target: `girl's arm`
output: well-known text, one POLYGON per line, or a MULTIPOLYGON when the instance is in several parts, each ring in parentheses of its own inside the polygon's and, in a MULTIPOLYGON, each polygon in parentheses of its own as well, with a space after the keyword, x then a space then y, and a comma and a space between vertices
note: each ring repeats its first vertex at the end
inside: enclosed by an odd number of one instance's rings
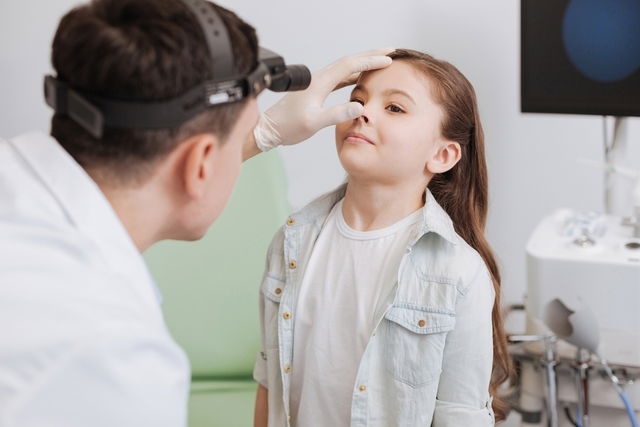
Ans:
MULTIPOLYGON (((268 369, 265 344, 266 340, 265 309, 265 297, 261 290, 259 296, 259 313, 260 325, 261 351, 256 360, 253 373, 254 380, 259 384, 257 391, 254 414, 254 427, 267 427, 268 423, 268 390, 266 386, 269 386, 268 379, 268 369)), ((261 289, 273 268, 274 256, 276 260, 283 258, 277 256, 283 252, 284 233, 281 228, 275 235, 267 251, 267 259, 261 289)), ((276 269, 275 273, 284 277, 284 272, 276 269)), ((284 268, 281 261, 275 265, 284 268)))
POLYGON ((456 305, 456 326, 447 336, 433 422, 433 427, 452 426, 494 426, 494 421, 489 390, 493 361, 492 320, 492 311, 495 295, 492 281, 486 267, 483 262, 474 278, 458 298, 456 305))
POLYGON ((254 427, 267 427, 268 421, 268 391, 263 385, 259 385, 257 391, 254 416, 254 427))

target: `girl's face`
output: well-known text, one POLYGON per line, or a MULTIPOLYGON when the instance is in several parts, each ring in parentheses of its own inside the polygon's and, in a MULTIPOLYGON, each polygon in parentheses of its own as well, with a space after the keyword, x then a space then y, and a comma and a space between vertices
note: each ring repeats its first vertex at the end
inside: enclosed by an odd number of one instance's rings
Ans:
POLYGON ((436 152, 440 138, 441 108, 434 103, 431 93, 431 83, 423 74, 406 61, 396 60, 389 67, 367 73, 361 77, 351 95, 351 100, 361 103, 364 107, 363 115, 353 120, 336 125, 336 142, 338 154, 342 165, 351 177, 357 177, 385 184, 421 183, 425 186, 433 175, 427 166, 429 160, 436 152))

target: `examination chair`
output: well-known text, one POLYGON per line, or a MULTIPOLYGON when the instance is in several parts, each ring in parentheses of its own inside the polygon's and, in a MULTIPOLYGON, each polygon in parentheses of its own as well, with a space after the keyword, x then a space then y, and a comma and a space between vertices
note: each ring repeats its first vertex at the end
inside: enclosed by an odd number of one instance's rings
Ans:
POLYGON ((165 318, 171 332, 177 341, 187 352, 192 367, 192 381, 189 405, 189 427, 246 427, 252 425, 255 395, 257 384, 252 378, 252 371, 259 347, 258 297, 268 246, 276 230, 284 223, 289 212, 286 181, 281 158, 276 149, 245 162, 234 192, 227 207, 202 240, 195 242, 168 241, 157 244, 145 253, 147 264, 162 293, 165 318))

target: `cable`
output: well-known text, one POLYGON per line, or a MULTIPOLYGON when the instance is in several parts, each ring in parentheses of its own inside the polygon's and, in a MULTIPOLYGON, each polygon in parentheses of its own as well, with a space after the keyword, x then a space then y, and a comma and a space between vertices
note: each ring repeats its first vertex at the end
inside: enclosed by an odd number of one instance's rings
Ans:
POLYGON ((583 407, 582 424, 589 424, 588 419, 589 421, 589 408, 590 404, 589 397, 589 381, 587 376, 589 371, 585 372, 585 376, 582 380, 583 401, 583 407))
POLYGON ((565 405, 564 407, 564 411, 566 416, 569 421, 574 427, 578 427, 577 423, 574 420, 571 414, 570 407, 565 405))
POLYGON ((579 407, 576 410, 576 421, 575 423, 576 427, 583 427, 583 419, 582 414, 579 407))
POLYGON ((619 394, 624 403, 627 412, 631 422, 632 426, 633 427, 638 427, 638 421, 636 417, 635 412, 629 401, 628 397, 625 391, 620 389, 619 394))
POLYGON ((623 389, 618 378, 613 372, 607 361, 598 355, 598 359, 599 358, 607 375, 611 381, 615 389, 623 401, 626 410, 628 415, 631 422, 632 427, 639 427, 637 418, 634 410, 632 406, 629 401, 628 397, 626 393, 623 389))

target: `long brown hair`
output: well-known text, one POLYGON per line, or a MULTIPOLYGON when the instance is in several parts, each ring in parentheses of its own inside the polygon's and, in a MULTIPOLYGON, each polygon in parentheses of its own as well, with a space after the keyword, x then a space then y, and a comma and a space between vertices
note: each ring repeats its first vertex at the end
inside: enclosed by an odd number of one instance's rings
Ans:
POLYGON ((394 59, 406 61, 425 74, 432 84, 432 96, 443 112, 441 134, 444 139, 459 143, 461 148, 461 159, 451 170, 434 176, 428 186, 435 198, 452 219, 457 233, 481 255, 491 275, 496 295, 492 312, 493 340, 493 368, 489 391, 493 398, 493 408, 497 422, 505 419, 508 405, 496 396, 498 387, 510 378, 511 364, 500 306, 501 277, 495 257, 484 235, 488 206, 488 177, 485 157, 484 136, 480 120, 475 92, 471 84, 458 69, 449 63, 417 51, 402 49, 398 49, 388 56, 394 59))

